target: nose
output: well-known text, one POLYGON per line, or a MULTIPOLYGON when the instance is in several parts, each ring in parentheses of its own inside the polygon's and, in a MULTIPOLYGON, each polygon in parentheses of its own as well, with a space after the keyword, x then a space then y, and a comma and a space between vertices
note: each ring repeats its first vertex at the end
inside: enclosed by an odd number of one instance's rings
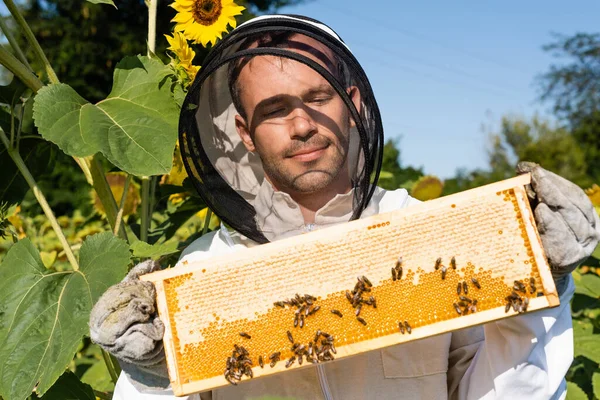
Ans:
POLYGON ((301 138, 305 137, 317 131, 317 125, 314 120, 312 116, 303 107, 299 107, 294 110, 292 117, 292 137, 301 138))

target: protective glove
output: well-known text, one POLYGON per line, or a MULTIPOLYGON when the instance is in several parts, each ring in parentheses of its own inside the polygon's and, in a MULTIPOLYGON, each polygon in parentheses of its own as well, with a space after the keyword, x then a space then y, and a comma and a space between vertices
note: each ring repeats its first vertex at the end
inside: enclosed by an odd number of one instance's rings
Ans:
POLYGON ((160 269, 160 265, 151 260, 136 265, 121 282, 108 288, 92 309, 89 323, 91 339, 118 359, 123 370, 137 388, 146 392, 146 389, 161 389, 167 387, 169 383, 162 340, 165 327, 157 316, 155 305, 156 293, 153 283, 139 280, 139 276, 160 269))
POLYGON ((600 220, 591 202, 582 189, 573 183, 531 162, 520 162, 517 166, 517 174, 531 172, 531 186, 526 188, 544 250, 546 254, 559 295, 563 293, 568 284, 568 277, 573 270, 592 254, 600 239, 600 220))

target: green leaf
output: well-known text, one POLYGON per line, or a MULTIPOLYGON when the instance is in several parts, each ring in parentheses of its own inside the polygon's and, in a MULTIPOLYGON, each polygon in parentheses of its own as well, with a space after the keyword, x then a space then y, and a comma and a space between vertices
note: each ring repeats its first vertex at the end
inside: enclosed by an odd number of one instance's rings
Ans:
POLYGON ((594 396, 598 399, 600 399, 600 372, 595 372, 593 375, 592 380, 593 390, 594 396))
MULTIPOLYGON (((0 146, 0 187, 0 199, 10 204, 20 203, 30 188, 4 146, 0 146)), ((56 154, 56 149, 51 143, 44 141, 39 139, 29 139, 21 140, 19 146, 19 152, 26 165, 29 169, 34 178, 38 178, 51 170, 51 166, 56 154)))
POLYGON ((581 294, 589 296, 595 298, 600 298, 600 278, 594 274, 584 274, 574 273, 573 276, 576 287, 575 292, 581 294))
POLYGON ((567 393, 566 400, 588 400, 588 396, 585 393, 579 386, 572 382, 567 382, 567 393))
POLYGON ((597 363, 600 363, 600 334, 593 334, 593 324, 577 320, 573 321, 574 339, 574 357, 583 356, 597 363))
POLYGON ((70 86, 63 84, 50 85, 41 89, 35 99, 34 110, 34 119, 40 133, 47 139, 55 143, 67 154, 82 157, 101 152, 109 161, 122 170, 137 176, 165 174, 170 171, 177 134, 178 108, 171 94, 168 77, 171 73, 170 69, 160 61, 146 57, 139 56, 125 58, 116 65, 113 88, 108 98, 94 105, 89 103, 75 92, 70 86))
POLYGON ((91 386, 80 381, 74 373, 68 371, 61 375, 60 377, 56 382, 45 394, 40 400, 95 400, 95 396, 91 386))
POLYGON ((131 249, 135 257, 150 258, 159 257, 164 255, 176 253, 178 250, 178 242, 174 241, 157 244, 152 245, 147 243, 140 240, 135 242, 131 245, 131 249))
POLYGON ((386 171, 380 171, 379 177, 380 181, 382 179, 391 179, 395 176, 390 172, 386 171))
POLYGON ((600 260, 600 243, 595 249, 591 256, 596 259, 599 260, 600 260))
POLYGON ((111 379, 110 375, 108 371, 105 362, 102 360, 100 360, 95 363, 87 370, 85 372, 81 378, 82 382, 92 385, 94 389, 106 392, 113 391, 115 386, 111 379))
POLYGON ((17 400, 26 398, 37 385, 37 394, 43 395, 65 370, 77 349, 83 336, 88 333, 88 321, 91 308, 107 287, 117 283, 125 276, 130 257, 128 245, 108 232, 87 237, 80 250, 80 269, 76 271, 67 270, 60 272, 46 269, 37 250, 27 238, 11 246, 0 267, 0 396, 17 400))
POLYGON ((117 8, 113 1, 111 0, 86 0, 89 2, 95 4, 108 4, 113 6, 116 8, 117 8))

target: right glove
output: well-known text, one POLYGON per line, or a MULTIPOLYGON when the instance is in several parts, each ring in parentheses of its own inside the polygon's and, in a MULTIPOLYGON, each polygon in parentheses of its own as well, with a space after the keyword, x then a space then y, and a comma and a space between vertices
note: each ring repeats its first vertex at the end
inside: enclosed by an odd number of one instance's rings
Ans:
POLYGON ((157 315, 155 305, 156 293, 153 283, 139 280, 139 276, 160 269, 160 265, 156 261, 149 260, 135 266, 128 274, 123 281, 108 288, 91 310, 89 323, 91 339, 105 350, 114 355, 120 362, 122 368, 136 387, 141 390, 166 388, 169 384, 162 339, 165 327, 157 315))

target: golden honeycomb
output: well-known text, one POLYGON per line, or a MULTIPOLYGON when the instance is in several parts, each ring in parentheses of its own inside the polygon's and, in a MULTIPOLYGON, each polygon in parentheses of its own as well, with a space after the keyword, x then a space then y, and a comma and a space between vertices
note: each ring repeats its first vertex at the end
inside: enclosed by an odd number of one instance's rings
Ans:
MULTIPOLYGON (((213 259, 143 276, 157 285, 159 313, 169 332, 165 339, 170 375, 175 393, 180 395, 228 384, 223 375, 227 359, 236 345, 244 346, 253 362, 254 379, 267 374, 285 371, 285 361, 293 355, 287 331, 291 332, 295 342, 307 345, 313 340, 317 329, 334 336, 337 358, 482 323, 517 314, 512 309, 505 314, 506 297, 513 291, 513 282, 518 279, 528 289, 530 280, 534 277, 536 290, 527 290, 521 297, 531 297, 529 311, 557 304, 555 291, 523 189, 527 177, 519 177, 387 214, 382 214, 213 259), (320 310, 305 318, 303 327, 294 327, 294 307, 277 307, 273 303, 294 297, 296 293, 313 295, 320 310), (346 291, 354 288, 358 277, 365 275, 374 285, 363 297, 374 296, 378 307, 363 306, 359 315, 367 322, 365 326, 357 320, 354 308, 346 297, 346 291), (461 282, 468 282, 468 298, 477 300, 477 312, 459 316, 453 304, 460 301, 456 286, 461 282), (403 277, 393 281, 391 270, 402 256, 403 277), (412 334, 400 334, 398 321, 407 321, 412 328, 412 334), (267 358, 275 352, 281 352, 281 361, 272 369, 267 358), (264 368, 258 366, 258 356, 266 360, 264 368), (435 269, 437 257, 442 258, 442 267, 435 269), (453 256, 456 260, 456 270, 449 263, 453 256), (339 310, 344 317, 333 314, 330 310, 339 310), (250 339, 240 336, 241 331, 250 334, 250 339), (480 289, 473 284, 471 278, 479 281, 480 289), (443 267, 448 270, 442 280, 443 267)), ((296 361, 289 369, 307 367, 308 361, 300 367, 296 361)))

